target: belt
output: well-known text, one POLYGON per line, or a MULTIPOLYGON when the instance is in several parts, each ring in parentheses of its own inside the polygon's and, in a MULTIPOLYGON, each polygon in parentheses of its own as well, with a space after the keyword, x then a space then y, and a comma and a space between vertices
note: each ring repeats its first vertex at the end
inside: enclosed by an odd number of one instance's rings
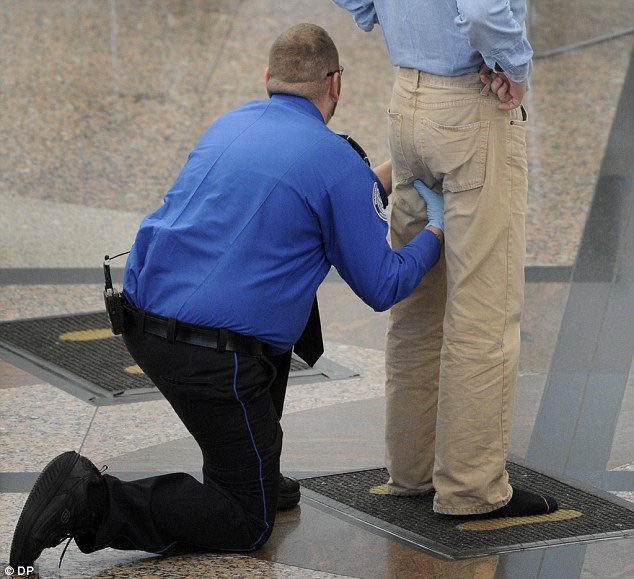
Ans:
POLYGON ((180 342, 218 350, 220 352, 228 351, 245 354, 263 355, 265 348, 265 344, 254 337, 244 335, 225 329, 211 328, 192 324, 165 317, 138 309, 124 299, 124 309, 131 313, 140 327, 145 332, 163 338, 171 342, 180 342))

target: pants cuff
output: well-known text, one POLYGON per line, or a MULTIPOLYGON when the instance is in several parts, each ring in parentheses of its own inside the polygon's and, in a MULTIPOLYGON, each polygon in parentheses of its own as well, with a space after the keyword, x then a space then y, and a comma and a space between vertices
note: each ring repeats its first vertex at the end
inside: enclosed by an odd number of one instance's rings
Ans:
POLYGON ((508 485, 508 496, 492 505, 461 507, 454 507, 442 504, 438 499, 438 495, 435 496, 433 507, 434 512, 441 514, 452 515, 466 515, 483 514, 491 512, 504 506, 511 500, 513 493, 511 485, 508 485))
POLYGON ((431 482, 430 483, 413 488, 407 488, 402 486, 395 483, 390 479, 387 484, 388 494, 396 496, 420 496, 429 494, 433 490, 433 486, 431 482))

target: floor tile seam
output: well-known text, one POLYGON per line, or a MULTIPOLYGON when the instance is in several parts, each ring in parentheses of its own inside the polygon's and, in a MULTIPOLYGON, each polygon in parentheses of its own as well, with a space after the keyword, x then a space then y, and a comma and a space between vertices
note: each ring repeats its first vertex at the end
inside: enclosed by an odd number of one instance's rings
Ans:
POLYGON ((360 579, 354 576, 336 574, 309 567, 302 567, 298 565, 294 565, 283 563, 276 561, 271 561, 264 559, 260 559, 257 553, 252 556, 245 555, 239 556, 241 557, 248 558, 265 564, 269 567, 279 567, 290 570, 297 569, 303 571, 308 571, 317 574, 318 577, 328 578, 333 577, 349 579, 360 579))
MULTIPOLYGON (((33 206, 39 206, 44 207, 49 210, 83 210, 98 213, 104 213, 143 217, 145 213, 139 210, 127 209, 115 209, 107 207, 89 205, 84 202, 73 202, 56 199, 34 197, 20 193, 13 193, 0 190, 0 200, 7 208, 28 210, 29 212, 33 210, 33 206)), ((9 211, 4 215, 10 215, 9 211)))
POLYGON ((634 34, 634 27, 630 27, 610 31, 610 32, 588 38, 562 46, 541 51, 536 49, 533 58, 539 61, 555 57, 569 54, 573 54, 580 50, 602 44, 608 44, 621 39, 625 36, 629 36, 634 34))

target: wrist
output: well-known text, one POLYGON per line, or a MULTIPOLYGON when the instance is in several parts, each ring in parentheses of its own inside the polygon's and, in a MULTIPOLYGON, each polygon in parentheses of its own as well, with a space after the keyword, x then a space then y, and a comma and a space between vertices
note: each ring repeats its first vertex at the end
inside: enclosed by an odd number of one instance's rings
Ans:
POLYGON ((441 244, 443 244, 444 240, 444 235, 443 230, 440 229, 432 225, 428 225, 424 228, 435 234, 441 244))

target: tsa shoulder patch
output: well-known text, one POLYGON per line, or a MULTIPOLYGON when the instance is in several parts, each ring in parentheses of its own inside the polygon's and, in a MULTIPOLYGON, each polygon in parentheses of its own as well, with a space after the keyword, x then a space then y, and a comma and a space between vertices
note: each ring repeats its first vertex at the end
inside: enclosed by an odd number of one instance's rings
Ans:
POLYGON ((383 200, 379 186, 377 182, 374 182, 372 194, 372 200, 375 211, 379 217, 383 220, 387 222, 387 216, 383 200))

